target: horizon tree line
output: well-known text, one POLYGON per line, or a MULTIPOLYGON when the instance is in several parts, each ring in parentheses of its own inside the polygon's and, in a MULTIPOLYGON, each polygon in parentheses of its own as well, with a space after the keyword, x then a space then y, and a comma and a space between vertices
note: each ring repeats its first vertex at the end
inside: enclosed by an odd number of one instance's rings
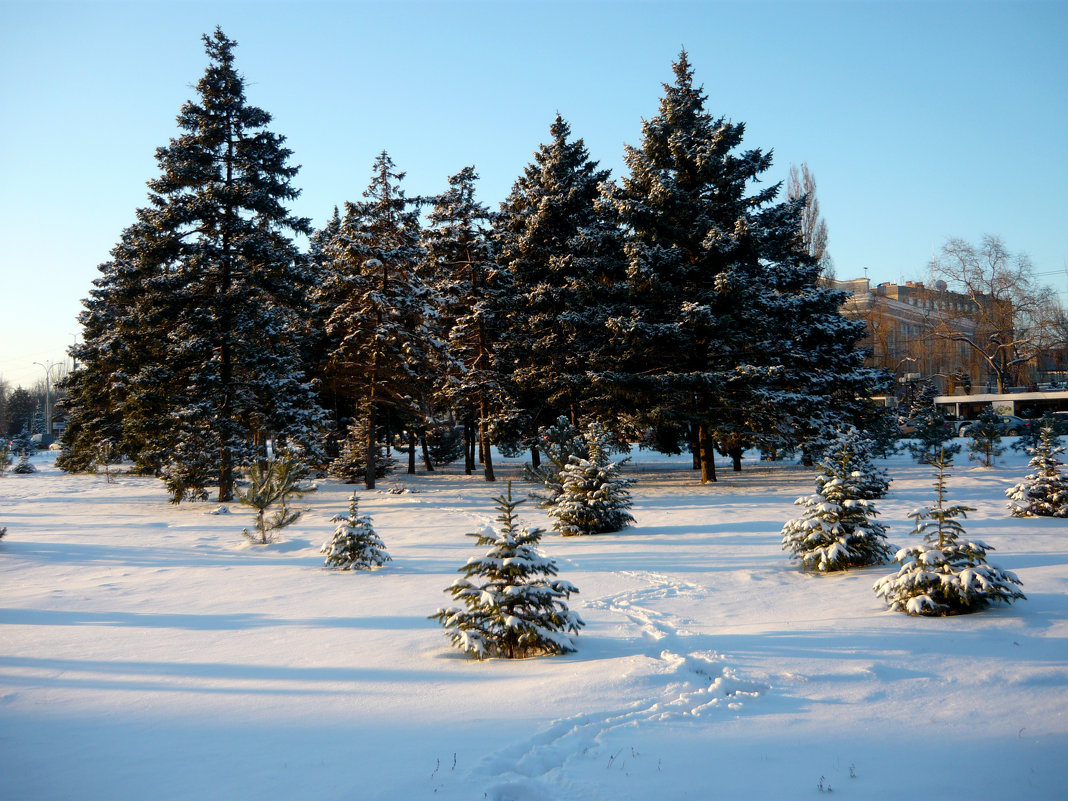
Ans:
POLYGON ((772 154, 741 148, 746 126, 712 114, 684 49, 653 117, 643 122, 639 145, 625 147, 628 174, 613 182, 558 113, 541 145, 496 213, 475 200, 476 169, 466 166, 432 199, 406 196, 403 175, 384 149, 375 160, 363 200, 346 202, 319 231, 285 207, 299 194, 284 137, 269 131, 270 114, 246 103, 230 40, 220 29, 203 37, 210 65, 177 119, 181 134, 156 152, 161 175, 149 182, 149 202, 122 234, 84 303, 82 341, 71 350, 79 365, 66 382, 69 420, 59 465, 68 470, 90 470, 102 443, 133 460, 138 470, 166 478, 173 494, 218 482, 220 501, 233 498, 236 469, 263 458, 268 440, 320 468, 340 451, 369 489, 381 473, 383 445, 406 443, 412 473, 418 447, 428 470, 454 445, 470 474, 480 461, 486 481, 495 480, 491 449, 530 450, 533 467, 539 467, 538 432, 563 417, 575 424, 598 421, 620 439, 675 453, 689 447, 704 481, 715 481, 715 451, 731 456, 736 470, 747 447, 818 454, 833 422, 867 427, 878 414, 868 399, 887 382, 884 372, 864 367, 858 344, 865 327, 838 314, 845 294, 820 285, 820 250, 805 240, 806 193, 777 200, 782 186, 760 184, 772 154), (310 235, 306 254, 293 244, 297 234, 310 235))

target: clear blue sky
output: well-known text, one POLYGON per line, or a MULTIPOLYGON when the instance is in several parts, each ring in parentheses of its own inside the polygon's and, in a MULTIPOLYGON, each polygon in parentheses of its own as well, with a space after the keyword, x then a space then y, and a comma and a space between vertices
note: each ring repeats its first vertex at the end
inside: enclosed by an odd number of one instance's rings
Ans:
POLYGON ((301 166, 296 211, 321 226, 336 205, 361 196, 375 155, 385 148, 407 176, 408 194, 439 192, 450 175, 473 163, 481 174, 480 199, 496 208, 560 112, 602 165, 621 175, 623 143, 639 143, 641 119, 653 116, 673 61, 685 45, 713 112, 747 124, 745 146, 775 151, 770 181, 783 180, 791 164, 807 162, 814 174, 838 275, 879 281, 922 278, 934 250, 952 236, 978 241, 985 232, 1001 236, 1011 250, 1029 253, 1039 273, 1068 297, 1068 2, 866 2, 708 2, 636 1, 334 2, 262 0, 98 2, 0 1, 0 378, 27 387, 44 376, 34 362, 61 361, 79 329, 75 320, 100 264, 146 198, 145 182, 158 174, 153 152, 176 134, 175 116, 207 65, 200 37, 218 25, 235 41, 249 101, 270 111, 301 166))

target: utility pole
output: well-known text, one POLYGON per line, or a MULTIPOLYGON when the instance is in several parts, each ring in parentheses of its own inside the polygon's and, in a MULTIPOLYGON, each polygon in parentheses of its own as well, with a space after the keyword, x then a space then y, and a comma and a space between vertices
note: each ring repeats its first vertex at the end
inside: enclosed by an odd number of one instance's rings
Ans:
POLYGON ((54 367, 59 366, 59 362, 49 362, 46 364, 39 362, 34 362, 34 364, 42 367, 45 372, 45 387, 46 391, 45 406, 45 413, 46 435, 49 439, 53 436, 52 427, 52 408, 50 396, 50 388, 51 372, 54 367))

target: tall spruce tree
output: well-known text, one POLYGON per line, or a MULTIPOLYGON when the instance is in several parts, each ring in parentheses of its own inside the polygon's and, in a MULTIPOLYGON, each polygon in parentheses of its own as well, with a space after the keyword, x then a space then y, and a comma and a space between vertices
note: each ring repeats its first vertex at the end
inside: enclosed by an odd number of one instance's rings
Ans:
POLYGON ((269 130, 270 114, 245 102, 244 81, 234 64, 235 42, 218 29, 203 38, 210 65, 196 87, 197 97, 184 105, 177 119, 182 133, 156 152, 161 175, 148 183, 150 206, 137 210, 138 222, 125 233, 87 306, 83 375, 72 380, 71 406, 81 407, 82 442, 100 422, 120 423, 127 455, 160 472, 185 470, 182 463, 166 465, 164 454, 208 454, 206 470, 218 481, 220 501, 233 498, 234 467, 256 459, 267 436, 281 436, 315 452, 321 417, 304 377, 296 333, 300 332, 310 278, 291 237, 311 230, 307 220, 292 215, 285 206, 300 194, 291 182, 299 168, 288 163, 291 154, 282 137, 269 130), (109 363, 104 309, 112 298, 116 301, 122 364, 109 363), (94 416, 85 403, 108 413, 94 416), (116 367, 116 380, 105 377, 116 367))
MULTIPOLYGON (((437 326, 446 345, 447 359, 441 360, 439 394, 447 407, 451 408, 472 435, 476 430, 482 447, 484 476, 487 481, 495 481, 491 450, 493 423, 509 412, 510 404, 506 383, 506 371, 501 356, 507 324, 507 303, 511 288, 510 275, 497 264, 490 236, 492 215, 487 208, 475 200, 475 184, 478 178, 474 168, 469 166, 449 178, 449 189, 434 199, 423 236, 428 278, 433 281, 439 305, 437 326)), ((474 468, 469 459, 468 471, 474 468)))
POLYGON ((792 445, 826 426, 811 422, 814 410, 828 406, 850 412, 842 422, 853 422, 877 374, 863 370, 855 345, 864 329, 843 319, 836 310, 843 296, 818 287, 819 263, 805 251, 801 231, 802 199, 775 203, 780 186, 755 187, 771 164, 771 155, 758 149, 738 152, 746 126, 707 113, 705 91, 697 85, 685 50, 674 65, 675 83, 665 84, 658 114, 642 124, 642 143, 624 152, 629 174, 606 198, 627 234, 625 249, 632 310, 612 322, 623 358, 615 377, 616 390, 652 425, 694 430, 704 481, 715 481, 713 446, 731 455, 738 469, 743 448, 776 440, 792 445))
POLYGON ((643 123, 641 146, 627 146, 624 157, 630 174, 607 197, 628 235, 625 247, 632 311, 614 321, 614 329, 623 348, 624 368, 617 374, 619 390, 650 424, 697 428, 703 481, 715 481, 713 448, 718 425, 721 436, 737 426, 726 420, 726 395, 750 395, 766 380, 766 368, 752 364, 761 316, 757 311, 762 238, 795 236, 790 229, 765 230, 756 216, 775 196, 776 186, 750 194, 750 184, 771 165, 770 155, 754 150, 735 155, 745 126, 714 118, 705 109, 705 93, 697 85, 685 50, 674 65, 675 83, 665 84, 658 115, 643 123))
POLYGON ((417 270, 423 257, 417 208, 400 186, 404 173, 398 172, 385 150, 374 160, 373 175, 363 201, 345 203, 346 212, 332 241, 322 248, 340 280, 336 303, 326 323, 326 334, 334 344, 330 352, 328 370, 332 381, 344 387, 354 406, 351 413, 362 418, 365 435, 365 488, 374 489, 380 431, 390 418, 401 419, 419 414, 421 398, 426 394, 428 349, 434 346, 426 323, 436 302, 417 270))
POLYGON ((601 185, 610 175, 591 159, 582 139, 572 139, 570 125, 558 114, 550 128, 551 142, 541 145, 500 209, 494 230, 501 264, 510 272, 514 285, 507 358, 514 365, 513 382, 515 400, 525 416, 524 434, 528 437, 563 414, 573 421, 587 415, 582 407, 591 405, 591 374, 604 369, 607 321, 614 315, 613 306, 622 300, 624 270, 618 229, 598 207, 601 185))

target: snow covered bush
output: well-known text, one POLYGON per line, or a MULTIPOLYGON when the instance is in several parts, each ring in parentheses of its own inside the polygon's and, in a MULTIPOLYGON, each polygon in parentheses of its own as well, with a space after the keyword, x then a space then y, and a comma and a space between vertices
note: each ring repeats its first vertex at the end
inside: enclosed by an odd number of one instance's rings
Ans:
POLYGON ((464 575, 446 589, 463 607, 442 608, 429 618, 439 621, 449 631, 452 644, 476 659, 492 657, 523 658, 547 654, 553 655, 576 650, 573 637, 584 624, 577 614, 569 610, 566 601, 577 589, 569 582, 552 579, 558 573, 554 560, 539 553, 536 548, 544 531, 518 528, 515 510, 521 501, 513 501, 510 481, 507 494, 495 498, 501 526, 498 534, 477 533, 468 535, 476 538, 478 545, 490 547, 484 556, 472 558, 460 570, 464 575))
POLYGON ((1001 445, 1002 426, 1000 417, 993 407, 987 406, 967 429, 970 440, 968 444, 970 460, 979 462, 984 466, 988 467, 992 466, 995 458, 1003 453, 1004 449, 1001 445))
POLYGON ((782 531, 782 549, 791 552, 791 557, 801 562, 802 569, 826 572, 884 563, 890 558, 892 551, 885 538, 885 527, 874 520, 877 512, 869 496, 885 481, 885 474, 875 471, 876 478, 865 474, 865 463, 873 471, 861 436, 853 427, 842 430, 819 464, 820 473, 816 477, 816 494, 798 499, 795 503, 805 507, 804 516, 787 522, 782 531))
POLYGON ((30 474, 36 472, 36 469, 30 461, 30 453, 24 449, 20 454, 19 461, 12 470, 13 473, 18 474, 30 474))
POLYGON ((942 451, 932 463, 936 472, 936 504, 909 513, 915 520, 914 534, 923 537, 923 543, 898 550, 895 559, 901 566, 897 573, 879 580, 874 586, 875 593, 885 599, 891 609, 913 615, 939 616, 974 612, 998 601, 1008 603, 1026 597, 1016 588, 1022 584, 1014 573, 986 564, 986 554, 993 549, 981 541, 966 538, 963 526, 956 518, 965 518, 973 508, 962 505, 946 505, 945 486, 952 457, 942 451))
POLYGON ((1068 517, 1068 477, 1060 470, 1064 463, 1056 457, 1066 449, 1059 445, 1053 426, 1045 425, 1040 429, 1038 445, 1029 451, 1032 456, 1029 465, 1034 471, 1026 476, 1024 481, 1005 491, 1010 500, 1009 509, 1014 517, 1044 516, 1062 518, 1068 517))
POLYGON ((330 521, 338 524, 333 538, 322 545, 321 552, 326 555, 324 567, 342 570, 369 570, 376 567, 380 567, 391 560, 379 535, 375 532, 369 516, 358 515, 358 501, 354 492, 350 499, 348 515, 337 515, 330 521))
POLYGON ((609 438, 596 422, 587 429, 585 441, 589 455, 587 459, 573 454, 559 476, 561 489, 547 513, 557 521, 553 527, 565 536, 590 535, 618 531, 635 521, 627 510, 632 506, 628 487, 634 480, 619 476, 620 463, 609 460, 609 438))

